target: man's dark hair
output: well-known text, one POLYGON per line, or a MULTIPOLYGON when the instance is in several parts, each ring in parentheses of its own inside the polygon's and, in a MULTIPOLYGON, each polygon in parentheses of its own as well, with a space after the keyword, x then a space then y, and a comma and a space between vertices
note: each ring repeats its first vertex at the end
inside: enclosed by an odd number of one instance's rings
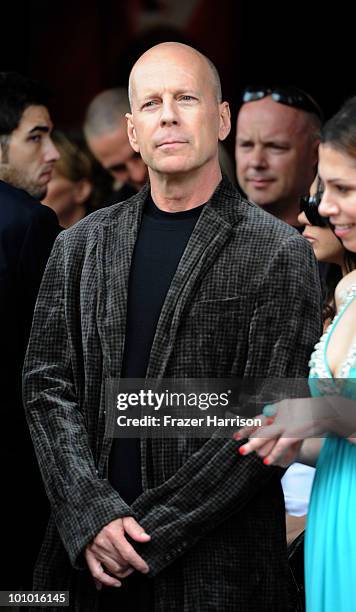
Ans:
POLYGON ((0 72, 0 137, 9 136, 18 126, 24 111, 28 107, 32 105, 48 105, 48 90, 43 84, 14 72, 0 72))

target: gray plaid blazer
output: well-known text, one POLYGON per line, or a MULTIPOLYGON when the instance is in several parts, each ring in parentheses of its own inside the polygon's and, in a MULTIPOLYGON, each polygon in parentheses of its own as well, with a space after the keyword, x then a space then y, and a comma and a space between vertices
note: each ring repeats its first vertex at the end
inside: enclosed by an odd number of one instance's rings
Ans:
MULTIPOLYGON (((71 589, 71 610, 90 612, 99 609, 98 596, 83 559, 83 550, 104 525, 119 517, 132 514, 153 537, 150 543, 136 547, 149 565, 155 591, 156 612, 260 611, 283 612, 287 609, 285 584, 286 560, 283 499, 279 468, 267 467, 256 456, 240 457, 234 440, 153 440, 142 443, 142 475, 145 492, 129 508, 106 479, 110 442, 104 435, 104 381, 120 375, 125 335, 126 304, 130 264, 148 187, 131 199, 94 213, 58 236, 44 276, 37 303, 24 371, 24 401, 29 425, 52 510, 51 517, 35 573, 34 589, 71 589)), ((149 378, 173 377, 306 377, 309 355, 320 334, 320 282, 311 246, 293 229, 241 198, 237 191, 224 179, 202 212, 180 262, 163 305, 150 356, 147 374, 149 378)))

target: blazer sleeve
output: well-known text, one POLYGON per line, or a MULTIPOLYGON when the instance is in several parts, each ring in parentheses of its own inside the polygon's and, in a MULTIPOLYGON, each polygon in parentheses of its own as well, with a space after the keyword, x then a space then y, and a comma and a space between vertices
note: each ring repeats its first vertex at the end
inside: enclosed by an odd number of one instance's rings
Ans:
MULTIPOLYGON (((154 576, 195 544, 206 533, 214 529, 231 515, 238 513, 271 478, 280 478, 281 472, 278 467, 266 467, 255 454, 242 457, 236 451, 240 444, 232 440, 223 440, 212 437, 167 481, 160 486, 146 492, 134 502, 133 507, 136 517, 152 537, 150 542, 135 547, 150 566, 150 574, 154 576)), ((321 332, 321 303, 319 275, 314 256, 309 244, 298 236, 292 236, 281 246, 273 257, 257 292, 253 314, 249 327, 249 345, 245 371, 245 376, 262 377, 267 386, 272 377, 306 377, 310 353, 321 332)))
POLYGON ((22 325, 25 331, 25 342, 27 342, 30 331, 35 304, 44 271, 52 248, 55 240, 60 231, 60 227, 55 212, 44 205, 40 205, 34 210, 23 237, 17 265, 17 283, 20 293, 18 297, 22 305, 22 325))
POLYGON ((85 416, 79 407, 73 377, 65 315, 65 291, 64 232, 56 240, 44 275, 36 305, 32 329, 24 366, 23 393, 26 416, 46 490, 59 533, 73 565, 81 568, 81 554, 85 547, 104 525, 121 516, 132 515, 132 512, 106 480, 99 479, 89 442, 85 416))

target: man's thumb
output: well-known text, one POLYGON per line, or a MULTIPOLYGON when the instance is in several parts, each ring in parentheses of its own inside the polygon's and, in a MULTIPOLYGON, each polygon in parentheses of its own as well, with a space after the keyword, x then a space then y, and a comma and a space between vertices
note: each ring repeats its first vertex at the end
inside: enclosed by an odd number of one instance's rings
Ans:
POLYGON ((136 520, 132 517, 123 517, 123 525, 126 533, 132 538, 137 541, 145 542, 150 540, 151 536, 145 532, 144 528, 138 524, 136 520))

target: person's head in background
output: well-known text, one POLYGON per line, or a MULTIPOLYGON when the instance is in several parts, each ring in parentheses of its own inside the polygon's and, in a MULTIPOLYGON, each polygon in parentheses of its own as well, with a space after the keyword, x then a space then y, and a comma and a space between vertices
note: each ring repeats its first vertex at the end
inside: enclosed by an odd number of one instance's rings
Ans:
POLYGON ((47 106, 48 102, 48 94, 44 86, 38 82, 13 72, 0 72, 0 179, 13 186, 24 190, 37 199, 41 199, 45 196, 54 164, 59 157, 58 152, 53 143, 51 136, 53 126, 47 106))
POLYGON ((291 225, 297 226, 300 197, 307 195, 316 174, 322 114, 316 102, 305 91, 292 87, 278 87, 274 88, 250 87, 243 92, 242 99, 243 103, 239 111, 237 121, 235 157, 238 183, 248 199, 260 206, 270 213, 291 225))
POLYGON ((84 123, 83 129, 88 146, 94 156, 98 161, 112 176, 116 183, 116 189, 128 183, 135 191, 139 191, 147 180, 147 169, 140 155, 133 150, 129 142, 125 114, 131 112, 126 88, 112 88, 99 93, 92 101, 88 107, 84 123))
POLYGON ((91 200, 93 192, 93 163, 89 152, 85 151, 84 143, 80 143, 80 138, 76 139, 56 130, 53 134, 53 139, 57 148, 60 153, 60 158, 54 165, 52 177, 48 185, 46 197, 42 203, 50 207, 56 212, 60 224, 64 229, 69 227, 84 217, 91 209, 91 200))
POLYGON ((335 116, 326 123, 322 131, 319 152, 319 173, 324 189, 319 208, 319 213, 328 218, 335 234, 342 242, 345 248, 356 255, 356 96, 347 101, 335 116))
POLYGON ((234 161, 229 152, 227 148, 223 142, 219 141, 219 162, 222 174, 226 176, 233 185, 236 186, 236 179, 235 166, 234 161))
POLYGON ((301 211, 298 217, 298 222, 304 226, 303 235, 311 244, 315 255, 319 262, 329 263, 325 280, 325 288, 323 314, 324 325, 326 325, 332 320, 336 313, 336 309, 334 297, 336 286, 343 276, 355 268, 356 264, 356 260, 353 254, 344 247, 341 241, 334 233, 332 228, 327 218, 321 216, 318 211, 318 207, 320 203, 322 195, 322 184, 318 175, 310 188, 310 196, 301 198, 301 211))

